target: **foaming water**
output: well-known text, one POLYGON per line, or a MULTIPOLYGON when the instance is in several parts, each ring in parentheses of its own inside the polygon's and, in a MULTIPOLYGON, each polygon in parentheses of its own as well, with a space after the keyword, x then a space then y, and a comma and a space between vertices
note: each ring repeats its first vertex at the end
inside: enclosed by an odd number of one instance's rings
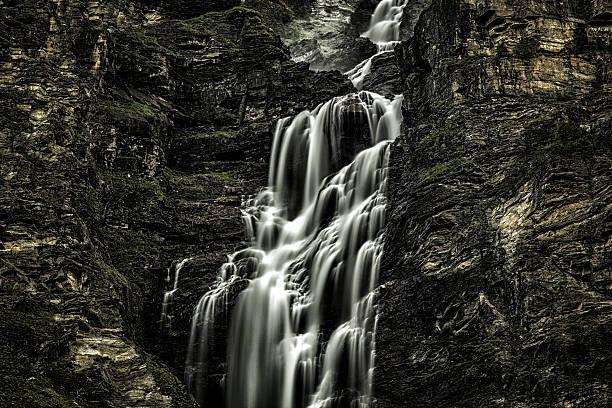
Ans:
POLYGON ((396 45, 399 43, 400 29, 403 13, 407 0, 382 0, 377 6, 371 17, 368 30, 361 35, 370 39, 377 47, 377 53, 373 56, 363 61, 351 70, 346 73, 349 78, 357 89, 361 90, 363 86, 363 82, 366 76, 371 72, 372 62, 374 58, 382 53, 393 51, 396 45))
POLYGON ((226 406, 233 408, 272 408, 358 406, 370 406, 376 320, 375 293, 382 250, 382 233, 385 221, 387 168, 390 142, 398 135, 401 121, 401 96, 391 101, 369 91, 331 99, 315 109, 279 121, 275 131, 269 175, 269 186, 256 197, 245 201, 243 216, 252 247, 233 254, 221 268, 216 285, 200 299, 194 311, 186 365, 186 381, 203 401, 201 382, 206 376, 211 341, 214 337, 216 324, 230 318, 227 372, 225 379, 226 406), (228 295, 239 286, 244 287, 233 310, 228 314, 228 295))
POLYGON ((399 30, 406 0, 382 0, 377 6, 371 18, 368 30, 361 35, 368 38, 378 46, 379 51, 386 51, 393 48, 399 39, 399 30))

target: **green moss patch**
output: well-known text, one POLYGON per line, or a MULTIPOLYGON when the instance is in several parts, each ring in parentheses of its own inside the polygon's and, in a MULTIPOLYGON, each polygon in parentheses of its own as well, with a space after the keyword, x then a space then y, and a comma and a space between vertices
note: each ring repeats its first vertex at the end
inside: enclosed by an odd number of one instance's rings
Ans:
POLYGON ((288 60, 289 56, 272 28, 265 23, 261 13, 248 7, 239 6, 224 11, 210 12, 194 18, 183 20, 179 20, 175 22, 179 29, 193 35, 209 37, 213 42, 227 57, 239 62, 241 55, 249 55, 244 60, 252 65, 254 61, 264 61, 272 59, 288 60))
POLYGON ((442 126, 436 128, 432 131, 426 136, 417 143, 421 146, 428 146, 434 148, 438 147, 440 139, 452 135, 452 124, 453 124, 451 120, 447 119, 442 126))
POLYGON ((424 182, 429 181, 442 174, 459 168, 471 163, 470 159, 468 160, 455 159, 450 161, 439 164, 431 168, 424 170, 420 172, 419 177, 420 182, 424 182))
POLYGON ((108 276, 120 285, 126 283, 121 277, 122 274, 129 282, 139 283, 143 283, 143 278, 136 271, 144 268, 147 262, 158 258, 161 250, 157 239, 149 233, 134 231, 127 229, 104 228, 100 232, 105 242, 105 246, 112 255, 113 265, 116 269, 107 266, 102 268, 107 272, 108 276), (120 275, 117 271, 121 271, 120 275))
MULTIPOLYGON (((78 382, 73 381, 72 374, 64 363, 63 357, 53 361, 39 355, 38 351, 47 344, 52 344, 60 341, 55 334, 55 325, 51 315, 46 313, 36 314, 25 313, 2 309, 0 313, 0 332, 4 333, 0 341, 0 406, 13 408, 29 407, 44 408, 85 407, 90 405, 70 395, 62 385, 54 381, 56 377, 63 381, 70 378, 66 383, 70 383, 71 387, 76 386, 78 382), (64 370, 61 376, 57 376, 60 366, 64 370)), ((52 353, 44 357, 51 357, 52 353)))
POLYGON ((141 199, 144 196, 152 197, 160 201, 164 200, 165 196, 158 182, 154 180, 149 180, 132 177, 128 174, 123 172, 115 172, 107 171, 99 173, 100 179, 106 183, 113 191, 117 195, 120 197, 132 197, 136 196, 141 199))
MULTIPOLYGON (((587 163, 598 157, 612 154, 612 140, 601 132, 588 132, 575 123, 567 122, 559 122, 555 127, 548 144, 534 148, 527 146, 521 156, 516 160, 510 163, 509 171, 507 175, 497 188, 495 196, 506 197, 515 193, 518 188, 537 175, 549 164, 554 161, 566 159, 581 160, 587 163)), ((533 135, 526 135, 528 140, 533 135)))
POLYGON ((159 385, 161 393, 172 398, 173 407, 178 408, 197 408, 198 405, 194 398, 188 393, 184 384, 174 375, 170 371, 163 363, 156 361, 153 356, 146 354, 146 365, 153 371, 153 375, 156 382, 159 385))
POLYGON ((106 291, 110 289, 128 289, 130 285, 128 279, 113 267, 109 265, 102 261, 98 261, 97 263, 101 273, 96 280, 97 285, 96 286, 99 290, 106 291))
POLYGON ((4 333, 0 339, 0 345, 14 346, 17 345, 33 353, 38 353, 39 349, 43 343, 50 341, 55 337, 55 330, 56 326, 53 317, 50 313, 42 311, 37 313, 26 313, 2 308, 0 311, 0 333, 4 333))

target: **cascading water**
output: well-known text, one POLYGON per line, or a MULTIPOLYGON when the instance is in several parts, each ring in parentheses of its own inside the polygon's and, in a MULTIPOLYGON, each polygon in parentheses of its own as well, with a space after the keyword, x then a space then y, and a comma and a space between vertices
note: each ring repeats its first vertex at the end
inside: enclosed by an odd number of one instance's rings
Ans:
POLYGON ((222 266, 217 286, 202 297, 195 310, 187 360, 186 381, 193 385, 205 375, 208 347, 215 321, 221 314, 226 315, 227 295, 232 285, 247 280, 249 285, 241 294, 231 319, 228 371, 226 381, 227 406, 232 408, 317 407, 327 407, 346 400, 368 406, 373 363, 375 316, 373 295, 382 248, 381 233, 384 223, 388 145, 399 133, 401 98, 390 101, 369 91, 330 100, 311 112, 303 112, 290 121, 282 118, 277 125, 271 161, 269 188, 259 194, 245 214, 256 239, 254 247, 236 253, 222 266), (363 137, 355 137, 363 127, 363 137))
MULTIPOLYGON (((162 310, 160 320, 160 329, 165 329, 163 328, 169 329, 172 323, 172 319, 169 313, 169 308, 172 303, 173 298, 178 289, 178 285, 180 272, 183 267, 191 258, 186 258, 181 261, 176 263, 174 267, 175 271, 174 278, 174 282, 171 290, 165 291, 163 297, 162 310)), ((168 274, 166 280, 169 283, 171 279, 170 276, 170 268, 168 268, 168 274)))
POLYGON ((385 51, 392 50, 399 40, 399 30, 403 13, 407 0, 382 0, 377 6, 371 18, 368 30, 361 35, 368 38, 377 45, 379 51, 385 51))
POLYGON ((404 9, 408 0, 382 0, 377 6, 371 17, 368 30, 361 35, 368 38, 377 45, 378 52, 373 56, 363 61, 351 70, 346 73, 349 77, 357 89, 362 89, 364 78, 370 73, 373 59, 382 53, 392 51, 399 42, 400 26, 404 9))
MULTIPOLYGON (((401 119, 401 95, 391 101, 374 93, 363 91, 332 99, 316 108, 278 121, 275 132, 270 164, 268 187, 255 197, 244 201, 243 217, 251 247, 231 255, 221 268, 216 284, 199 301, 194 311, 186 361, 185 380, 201 401, 206 402, 204 386, 216 334, 224 321, 229 320, 228 359, 223 383, 227 408, 370 407, 376 325, 375 292, 381 255, 386 202, 385 197, 389 144, 399 134, 401 119), (239 291, 238 303, 229 311, 228 302, 239 291)), ((388 5, 376 7, 367 35, 378 43, 380 53, 386 49, 382 43, 396 41, 403 4, 382 0, 388 5)))

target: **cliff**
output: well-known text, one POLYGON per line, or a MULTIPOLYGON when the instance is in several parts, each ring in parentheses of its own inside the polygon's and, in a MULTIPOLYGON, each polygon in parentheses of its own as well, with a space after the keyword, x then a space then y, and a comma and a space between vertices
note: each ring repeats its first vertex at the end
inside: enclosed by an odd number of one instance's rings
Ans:
POLYGON ((0 291, 2 377, 0 388, 3 406, 17 407, 96 406, 196 406, 181 381, 192 308, 228 254, 245 245, 240 213, 241 195, 254 194, 265 184, 271 132, 278 118, 295 113, 350 90, 350 83, 338 73, 312 74, 307 65, 290 62, 287 50, 259 12, 231 1, 206 2, 184 1, 173 4, 149 2, 34 1, 1 1, 0 102, 2 107, 0 139, 2 186, 0 190, 0 291), (172 306, 172 325, 160 324, 162 295, 167 286, 166 278, 179 260, 192 256, 181 277, 181 289, 172 306))
POLYGON ((599 2, 461 1, 434 1, 420 16, 412 36, 396 53, 404 84, 404 126, 401 139, 395 144, 390 163, 390 214, 380 281, 382 285, 377 350, 376 391, 380 407, 569 406, 609 406, 611 401, 608 378, 611 368, 609 339, 612 328, 610 235, 611 197, 611 90, 610 5, 599 2))
MULTIPOLYGON (((241 199, 265 186, 271 135, 277 120, 355 90, 339 71, 312 72, 307 63, 293 63, 291 54, 324 69, 349 67, 376 51, 366 40, 356 39, 377 1, 324 2, 260 0, 171 1, 151 0, 0 0, 0 406, 14 407, 122 406, 129 407, 197 407, 198 403, 182 382, 191 313, 200 295, 212 283, 227 255, 247 245, 241 220, 241 199), (179 261, 186 259, 166 322, 161 320, 161 303, 179 261), (341 16, 330 26, 320 25, 341 2, 341 16), (342 32, 330 37, 331 28, 342 32)), ((612 62, 612 5, 604 0, 543 1, 517 0, 408 1, 401 29, 403 40, 392 54, 376 58, 363 86, 380 94, 404 94, 402 135, 393 145, 390 164, 388 224, 379 293, 375 395, 380 407, 530 406, 609 406, 610 338, 612 327, 611 257, 610 252, 612 95, 610 81, 612 62)), ((211 388, 205 407, 222 406, 218 381, 224 372, 225 342, 220 338, 214 368, 203 385, 211 388)))

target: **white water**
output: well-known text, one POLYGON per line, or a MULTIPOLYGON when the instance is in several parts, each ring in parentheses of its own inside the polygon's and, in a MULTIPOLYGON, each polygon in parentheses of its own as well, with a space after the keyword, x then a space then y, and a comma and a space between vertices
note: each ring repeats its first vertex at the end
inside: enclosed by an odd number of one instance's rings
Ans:
POLYGON ((313 111, 302 112, 292 120, 280 119, 275 133, 268 188, 251 201, 252 206, 244 212, 246 224, 254 234, 255 245, 231 256, 223 266, 216 286, 201 298, 195 309, 187 359, 186 381, 193 386, 199 385, 206 374, 206 364, 215 326, 221 316, 226 317, 228 294, 238 282, 249 285, 241 294, 231 318, 228 370, 226 381, 227 406, 232 408, 327 407, 338 403, 342 390, 351 390, 341 398, 365 407, 369 404, 374 352, 375 311, 373 294, 382 250, 381 233, 384 223, 388 145, 399 133, 401 98, 390 101, 369 91, 330 100, 313 111), (363 142, 365 149, 358 153, 352 162, 344 166, 342 153, 359 148, 363 142), (368 136, 364 139, 357 137, 360 129, 368 136))
MULTIPOLYGON (((279 120, 276 127, 271 155, 268 187, 255 197, 243 199, 243 219, 251 247, 231 255, 221 268, 216 283, 199 301, 194 311, 186 361, 185 380, 201 401, 206 402, 205 387, 209 366, 215 358, 216 336, 225 337, 225 325, 229 324, 228 359, 223 383, 227 408, 295 408, 368 407, 372 404, 371 391, 374 364, 376 319, 375 292, 381 255, 386 203, 385 197, 389 144, 399 134, 401 119, 401 96, 390 101, 380 95, 364 91, 332 99, 313 110, 279 120), (231 310, 228 303, 241 290, 237 303, 231 310)), ((383 0, 374 13, 366 36, 376 42, 380 53, 392 49, 397 42, 403 3, 383 0)), ((348 73, 359 88, 371 65, 370 58, 348 73)))
POLYGON ((392 51, 399 42, 400 26, 404 10, 407 0, 382 0, 377 6, 371 17, 368 30, 361 35, 370 39, 377 47, 377 53, 373 56, 363 61, 354 68, 345 74, 349 77, 357 89, 362 89, 364 79, 371 71, 372 62, 375 57, 383 53, 392 51))
POLYGON ((371 18, 369 28, 362 36, 369 38, 374 43, 378 46, 379 51, 385 51, 391 49, 399 40, 399 30, 404 8, 406 4, 407 0, 382 0, 377 6, 371 18))
MULTIPOLYGON (((160 321, 160 329, 170 329, 172 322, 172 317, 169 313, 169 308, 172 303, 173 298, 178 289, 179 278, 180 272, 183 267, 191 258, 186 258, 175 264, 175 272, 174 281, 172 289, 164 292, 163 299, 161 316, 160 321)), ((168 268, 168 274, 165 282, 170 282, 170 268, 168 268)))

